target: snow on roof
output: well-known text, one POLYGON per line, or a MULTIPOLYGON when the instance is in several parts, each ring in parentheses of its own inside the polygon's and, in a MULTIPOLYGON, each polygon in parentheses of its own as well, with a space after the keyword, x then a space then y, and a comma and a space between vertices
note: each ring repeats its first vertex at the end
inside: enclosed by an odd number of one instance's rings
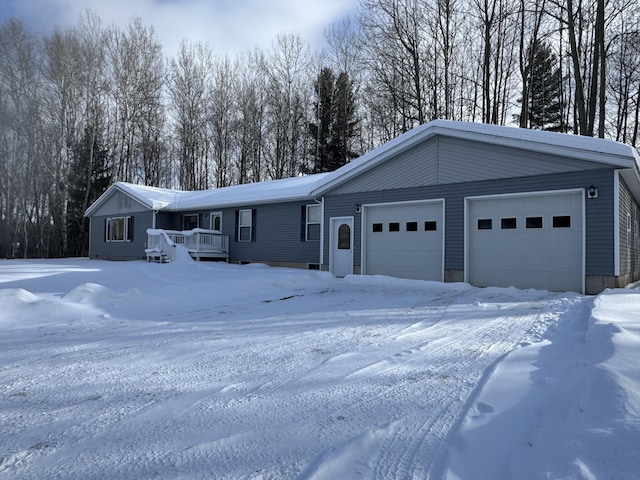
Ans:
POLYGON ((633 147, 612 140, 561 133, 469 122, 442 120, 433 120, 409 131, 370 151, 330 174, 316 190, 312 191, 312 195, 319 195, 400 153, 434 136, 439 135, 529 150, 545 154, 559 155, 587 161, 627 168, 640 167, 640 155, 633 147))
POLYGON ((123 182, 116 183, 85 212, 85 216, 90 216, 114 188, 121 190, 151 209, 175 211, 257 204, 301 199, 317 196, 404 151, 434 136, 439 135, 516 148, 521 148, 546 154, 559 155, 633 170, 640 171, 640 156, 632 146, 610 140, 576 135, 485 124, 444 120, 434 120, 417 127, 368 152, 333 172, 260 182, 200 191, 182 191, 137 185, 123 182))
POLYGON ((122 191, 151 209, 171 211, 182 210, 194 210, 206 208, 218 208, 239 205, 249 205, 259 203, 267 203, 308 198, 311 190, 317 186, 327 174, 310 175, 277 180, 259 182, 199 191, 184 191, 139 185, 123 182, 117 182, 99 199, 84 214, 89 217, 101 202, 114 189, 122 191))

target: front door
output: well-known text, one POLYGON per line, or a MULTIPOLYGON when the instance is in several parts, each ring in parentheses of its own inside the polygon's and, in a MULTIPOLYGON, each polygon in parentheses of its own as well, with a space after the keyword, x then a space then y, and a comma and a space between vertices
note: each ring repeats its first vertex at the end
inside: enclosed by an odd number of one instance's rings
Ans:
POLYGON ((340 217, 338 218, 331 218, 330 223, 330 270, 335 277, 343 277, 353 273, 353 217, 340 217))

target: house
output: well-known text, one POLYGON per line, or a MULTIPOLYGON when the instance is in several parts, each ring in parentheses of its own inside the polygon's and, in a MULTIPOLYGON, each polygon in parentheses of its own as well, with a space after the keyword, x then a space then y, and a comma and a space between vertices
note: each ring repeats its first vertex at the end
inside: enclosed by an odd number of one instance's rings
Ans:
POLYGON ((196 192, 181 192, 116 183, 85 212, 91 219, 91 258, 143 258, 149 239, 146 228, 182 231, 198 228, 228 236, 228 261, 253 262, 328 270, 338 276, 355 273, 452 282, 463 281, 479 286, 509 286, 595 293, 611 287, 619 287, 640 279, 640 157, 633 147, 609 140, 473 123, 437 120, 421 125, 331 173, 196 192))
MULTIPOLYGON (((195 258, 219 258, 238 263, 264 262, 270 265, 320 269, 320 244, 321 204, 309 196, 310 190, 328 174, 313 175, 193 192, 178 191, 119 182, 112 185, 84 214, 90 218, 90 257, 117 260, 143 259, 162 249, 152 244, 157 237, 169 237, 165 245, 187 244, 195 258), (218 248, 197 248, 198 237, 201 245, 213 245, 219 239, 218 248)), ((171 257, 171 248, 165 248, 165 253, 171 257)))

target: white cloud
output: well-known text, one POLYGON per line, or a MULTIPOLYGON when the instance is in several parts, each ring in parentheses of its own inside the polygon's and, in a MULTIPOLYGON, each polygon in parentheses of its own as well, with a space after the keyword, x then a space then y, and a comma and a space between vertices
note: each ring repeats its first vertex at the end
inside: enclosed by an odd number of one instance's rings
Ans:
POLYGON ((57 26, 64 28, 77 23, 79 17, 88 7, 96 12, 106 25, 114 24, 125 27, 134 15, 140 16, 145 25, 153 25, 167 55, 175 55, 182 38, 209 43, 215 53, 233 55, 255 47, 268 48, 278 33, 298 33, 315 48, 320 48, 323 42, 323 31, 329 24, 341 21, 345 16, 354 14, 359 0, 28 0, 0 0, 0 21, 4 21, 8 16, 15 15, 37 30, 47 33, 57 26))

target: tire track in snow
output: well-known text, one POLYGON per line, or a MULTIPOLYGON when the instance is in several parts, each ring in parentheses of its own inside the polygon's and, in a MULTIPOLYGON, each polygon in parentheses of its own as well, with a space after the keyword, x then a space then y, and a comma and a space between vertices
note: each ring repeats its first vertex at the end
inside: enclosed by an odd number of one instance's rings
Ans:
MULTIPOLYGON (((375 412, 379 404, 392 404, 408 405, 414 400, 422 413, 409 415, 410 421, 397 420, 392 423, 385 438, 374 451, 350 452, 349 464, 367 463, 374 473, 371 478, 427 478, 430 466, 433 462, 437 449, 461 414, 467 398, 481 386, 474 379, 482 379, 484 372, 521 342, 549 311, 543 304, 557 296, 551 294, 534 302, 540 305, 540 313, 519 315, 517 311, 531 312, 531 304, 507 308, 507 314, 495 318, 496 308, 489 309, 491 319, 481 318, 482 308, 468 309, 465 313, 455 306, 446 309, 439 321, 423 329, 412 332, 412 336, 430 338, 430 340, 373 363, 350 374, 347 379, 370 384, 370 389, 360 385, 360 394, 346 410, 346 415, 372 417, 365 412, 375 412), (404 369, 429 372, 432 365, 435 378, 426 375, 420 379, 426 385, 420 390, 401 377, 404 369), (387 387, 377 391, 374 387, 377 379, 394 375, 399 378, 394 382, 380 382, 387 387), (420 391, 425 398, 415 399, 416 391, 420 391), (422 416, 423 420, 415 425, 412 421, 422 416)), ((315 466, 317 478, 324 478, 321 463, 315 466)), ((331 464, 332 458, 325 458, 323 462, 331 464)), ((331 476, 339 473, 331 469, 331 476)))

